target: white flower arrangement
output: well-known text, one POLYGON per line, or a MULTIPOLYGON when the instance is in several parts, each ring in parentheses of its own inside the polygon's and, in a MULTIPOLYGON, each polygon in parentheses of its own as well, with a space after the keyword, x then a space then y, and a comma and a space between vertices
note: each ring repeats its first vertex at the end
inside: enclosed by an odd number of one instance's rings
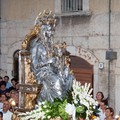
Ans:
POLYGON ((91 88, 90 90, 90 84, 85 83, 84 87, 83 85, 82 87, 81 83, 75 80, 73 82, 72 90, 73 89, 70 95, 70 99, 68 95, 69 101, 66 97, 64 100, 55 99, 53 103, 51 103, 47 101, 38 103, 38 105, 36 105, 35 109, 30 112, 22 113, 19 114, 21 120, 33 120, 31 119, 38 120, 48 120, 52 118, 55 118, 60 117, 64 120, 68 120, 69 116, 71 116, 73 120, 77 120, 75 119, 81 117, 86 119, 89 120, 89 118, 93 113, 94 109, 97 104, 97 102, 93 99, 91 94, 92 90, 91 88))
POLYGON ((93 99, 91 94, 93 89, 91 88, 90 90, 90 84, 85 83, 85 84, 83 87, 80 82, 76 81, 73 81, 73 93, 72 91, 73 102, 76 107, 76 112, 80 110, 80 107, 82 110, 82 106, 84 110, 80 111, 82 112, 77 112, 79 113, 83 114, 81 113, 86 112, 85 115, 86 113, 85 117, 83 116, 84 118, 88 119, 91 114, 92 114, 95 107, 98 103, 93 99))

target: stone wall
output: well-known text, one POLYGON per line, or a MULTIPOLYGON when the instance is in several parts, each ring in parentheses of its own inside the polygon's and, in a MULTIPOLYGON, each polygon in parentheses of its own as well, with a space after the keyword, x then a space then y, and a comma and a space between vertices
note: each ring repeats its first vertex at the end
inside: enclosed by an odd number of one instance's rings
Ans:
MULTIPOLYGON (((59 21, 56 29, 55 40, 56 41, 60 42, 61 41, 65 41, 67 44, 70 52, 75 55, 80 56, 76 54, 77 48, 80 47, 81 49, 85 49, 88 53, 89 51, 93 57, 93 58, 97 58, 98 62, 95 63, 97 64, 91 64, 94 65, 94 95, 95 95, 97 91, 102 91, 104 94, 106 99, 109 95, 109 106, 113 107, 115 110, 116 115, 120 110, 120 102, 118 102, 120 98, 120 96, 118 95, 120 91, 119 86, 120 88, 119 78, 120 74, 119 73, 120 69, 119 65, 120 53, 120 47, 119 43, 120 35, 119 31, 120 27, 120 22, 119 24, 120 16, 120 7, 119 9, 120 2, 116 0, 111 1, 111 29, 110 44, 109 41, 109 0, 89 0, 90 5, 90 9, 91 15, 78 16, 77 14, 73 16, 61 17, 63 15, 58 15, 58 21, 59 21), (110 62, 110 76, 108 76, 109 66, 108 60, 106 60, 106 51, 109 50, 109 43, 112 50, 117 52, 117 60, 114 60, 110 62), (98 66, 100 62, 104 62, 104 69, 100 70, 98 66)), ((56 12, 60 14, 58 10, 56 12)), ((86 58, 83 59, 87 60, 86 58)))
POLYGON ((40 12, 48 9, 49 7, 49 10, 54 11, 53 8, 53 0, 41 0, 43 1, 37 0, 16 0, 1 0, 1 44, 0 65, 0 76, 9 75, 11 79, 12 78, 13 64, 13 55, 15 51, 21 49, 21 43, 24 39, 27 33, 28 34, 31 31, 29 30, 33 28, 35 19, 39 13, 40 12))

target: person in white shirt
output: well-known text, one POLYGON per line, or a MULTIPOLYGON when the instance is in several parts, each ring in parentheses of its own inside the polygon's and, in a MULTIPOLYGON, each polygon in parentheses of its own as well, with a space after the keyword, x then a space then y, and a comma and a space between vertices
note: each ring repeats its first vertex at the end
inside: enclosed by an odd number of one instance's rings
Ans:
POLYGON ((100 106, 98 110, 101 111, 97 114, 99 114, 100 120, 105 120, 106 116, 105 114, 106 108, 106 103, 103 99, 100 103, 100 106))
POLYGON ((13 113, 8 109, 10 109, 10 105, 9 101, 4 101, 2 110, 1 111, 3 114, 3 120, 12 120, 12 117, 13 113))

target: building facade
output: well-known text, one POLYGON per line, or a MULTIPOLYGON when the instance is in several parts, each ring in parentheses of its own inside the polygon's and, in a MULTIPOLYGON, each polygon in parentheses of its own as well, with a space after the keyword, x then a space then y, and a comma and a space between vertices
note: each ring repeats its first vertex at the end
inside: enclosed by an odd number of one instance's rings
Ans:
POLYGON ((34 21, 37 15, 41 12, 48 9, 54 12, 57 20, 57 24, 54 38, 54 42, 61 42, 65 41, 67 44, 67 50, 73 55, 79 57, 83 59, 92 65, 93 65, 93 75, 94 97, 97 91, 101 91, 105 94, 105 98, 109 97, 109 105, 115 109, 115 113, 118 114, 120 110, 120 101, 119 103, 120 97, 120 65, 119 61, 120 57, 120 31, 119 33, 120 27, 120 0, 33 0, 1 0, 1 27, 0 50, 0 76, 8 75, 11 79, 15 74, 13 70, 17 68, 14 66, 15 58, 17 57, 17 53, 21 48, 21 44, 25 37, 30 31, 34 25, 34 21))

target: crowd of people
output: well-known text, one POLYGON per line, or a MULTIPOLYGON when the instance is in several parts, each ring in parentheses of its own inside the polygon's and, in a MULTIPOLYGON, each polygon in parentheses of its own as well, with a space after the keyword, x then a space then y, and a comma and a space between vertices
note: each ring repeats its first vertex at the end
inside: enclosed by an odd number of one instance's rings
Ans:
POLYGON ((99 91, 98 93, 97 91, 96 97, 96 101, 98 101, 98 106, 95 107, 97 107, 99 111, 97 115, 99 116, 100 120, 115 120, 114 115, 114 109, 113 108, 108 106, 108 100, 106 99, 104 99, 104 95, 103 92, 99 91))
MULTIPOLYGON (((13 111, 14 111, 13 107, 11 102, 14 101, 14 107, 18 107, 19 97, 19 85, 18 85, 19 83, 17 79, 16 78, 12 78, 11 81, 11 83, 8 76, 4 76, 3 79, 0 75, 0 120, 12 120, 13 111)), ((99 116, 100 120, 115 120, 114 116, 114 112, 113 108, 108 106, 108 104, 107 99, 104 99, 104 96, 102 92, 100 90, 98 93, 97 91, 96 97, 96 101, 98 101, 98 106, 95 107, 97 108, 99 112, 95 115, 98 116, 99 116)))
POLYGON ((13 110, 15 109, 12 107, 17 107, 18 105, 19 99, 18 94, 19 96, 18 87, 19 89, 18 84, 19 84, 17 79, 16 78, 12 78, 10 83, 9 76, 7 76, 1 77, 0 75, 0 120, 12 120, 13 110))

